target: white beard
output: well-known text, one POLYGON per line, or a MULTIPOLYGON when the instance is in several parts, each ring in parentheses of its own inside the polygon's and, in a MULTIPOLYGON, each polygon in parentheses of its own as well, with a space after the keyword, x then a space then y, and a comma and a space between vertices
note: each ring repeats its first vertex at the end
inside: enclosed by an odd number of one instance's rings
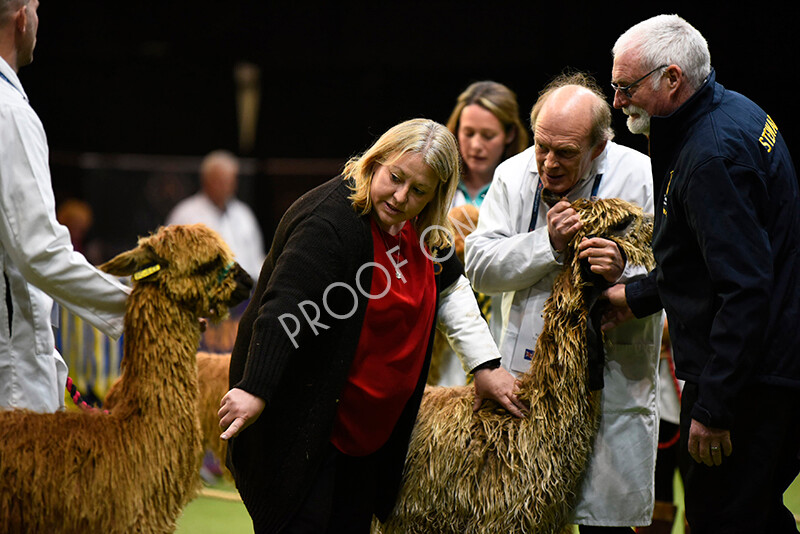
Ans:
POLYGON ((643 109, 637 106, 630 105, 622 109, 626 115, 628 115, 627 123, 628 130, 635 134, 643 134, 649 137, 650 129, 650 122, 651 116, 643 109), (638 115, 638 117, 631 117, 632 113, 638 115))

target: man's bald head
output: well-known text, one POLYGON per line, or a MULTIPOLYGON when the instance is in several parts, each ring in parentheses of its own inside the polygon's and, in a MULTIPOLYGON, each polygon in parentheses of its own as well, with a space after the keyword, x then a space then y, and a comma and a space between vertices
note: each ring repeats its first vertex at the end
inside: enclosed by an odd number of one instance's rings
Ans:
POLYGON ((559 76, 549 83, 541 92, 531 111, 531 126, 535 133, 537 121, 545 104, 554 96, 558 94, 558 101, 553 101, 560 105, 569 105, 573 111, 580 109, 582 115, 588 112, 591 123, 590 142, 593 147, 599 143, 612 140, 614 136, 612 127, 611 108, 597 82, 588 74, 577 72, 559 76))
POLYGON ((33 60, 33 54, 36 43, 36 36, 38 29, 38 17, 37 10, 40 0, 0 0, 0 55, 16 72, 20 67, 30 64, 33 60))
POLYGON ((581 73, 557 78, 544 89, 532 110, 531 117, 537 167, 543 185, 548 191, 560 195, 565 195, 589 174, 593 162, 604 150, 607 142, 612 138, 610 107, 591 78, 581 73))

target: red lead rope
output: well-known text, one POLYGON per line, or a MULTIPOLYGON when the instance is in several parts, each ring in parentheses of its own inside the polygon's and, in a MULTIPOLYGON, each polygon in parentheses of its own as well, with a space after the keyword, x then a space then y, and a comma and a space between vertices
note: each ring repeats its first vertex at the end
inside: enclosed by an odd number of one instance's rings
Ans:
MULTIPOLYGON (((83 400, 80 393, 70 377, 67 377, 66 384, 66 388, 74 404, 82 410, 86 412, 92 412, 99 411, 98 408, 90 405, 83 400)), ((108 410, 103 410, 104 413, 109 414, 108 410)))

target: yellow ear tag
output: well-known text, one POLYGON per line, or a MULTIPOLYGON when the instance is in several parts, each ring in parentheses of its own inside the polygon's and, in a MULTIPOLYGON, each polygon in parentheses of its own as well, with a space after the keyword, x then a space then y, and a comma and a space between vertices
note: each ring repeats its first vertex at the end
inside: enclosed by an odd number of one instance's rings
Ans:
POLYGON ((158 264, 156 264, 141 270, 133 274, 133 280, 138 281, 151 275, 155 273, 161 269, 161 266, 158 264))

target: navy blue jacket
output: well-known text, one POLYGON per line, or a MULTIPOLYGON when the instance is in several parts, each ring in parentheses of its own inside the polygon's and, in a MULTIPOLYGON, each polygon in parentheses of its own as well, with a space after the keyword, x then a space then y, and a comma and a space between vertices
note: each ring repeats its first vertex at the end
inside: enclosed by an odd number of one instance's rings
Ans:
POLYGON ((648 281, 630 285, 625 292, 636 316, 652 313, 661 303, 667 312, 677 377, 699 384, 699 398, 690 416, 709 427, 732 428, 731 402, 752 382, 800 388, 800 196, 795 168, 785 143, 773 120, 752 101, 717 84, 713 70, 705 84, 686 102, 669 116, 652 118, 650 144, 655 196, 654 252, 658 266, 648 281))

